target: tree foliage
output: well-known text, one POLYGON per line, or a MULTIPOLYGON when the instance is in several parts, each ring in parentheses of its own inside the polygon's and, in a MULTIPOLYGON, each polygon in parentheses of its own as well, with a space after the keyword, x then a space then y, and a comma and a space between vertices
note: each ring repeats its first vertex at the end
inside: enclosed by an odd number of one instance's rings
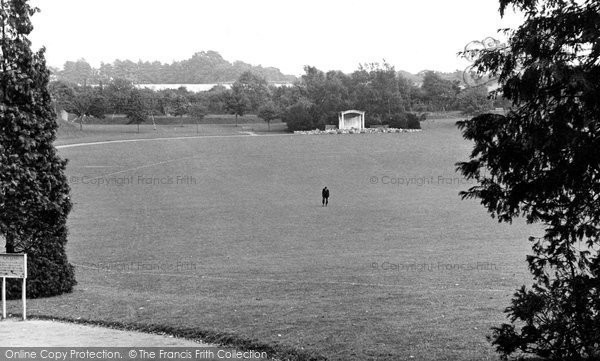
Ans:
POLYGON ((263 77, 255 74, 249 71, 245 71, 240 76, 233 85, 240 88, 241 92, 246 96, 249 102, 249 110, 256 112, 260 106, 266 102, 269 97, 269 90, 267 80, 263 77))
POLYGON ((393 128, 404 129, 421 129, 420 122, 418 116, 413 113, 408 113, 401 112, 393 114, 389 121, 389 126, 393 128))
POLYGON ((236 123, 236 127, 238 120, 238 116, 243 116, 247 112, 251 105, 250 101, 245 93, 243 88, 240 84, 234 83, 232 88, 223 93, 223 100, 224 106, 227 112, 231 114, 235 115, 236 123))
POLYGON ((372 123, 383 123, 389 120, 396 114, 410 108, 409 99, 411 98, 410 93, 411 86, 406 82, 404 77, 396 72, 394 67, 384 62, 383 64, 373 63, 359 66, 359 70, 352 74, 352 83, 356 99, 354 108, 359 108, 367 112, 371 118, 378 120, 372 123))
POLYGON ((110 81, 105 90, 108 98, 109 103, 113 113, 122 114, 126 112, 127 108, 127 104, 129 100, 131 92, 133 91, 134 87, 131 81, 123 78, 117 78, 110 81))
POLYGON ((239 61, 232 63, 224 59, 217 51, 203 51, 195 53, 190 59, 174 62, 170 64, 156 61, 142 61, 134 62, 130 60, 116 60, 111 63, 103 63, 97 68, 93 68, 84 58, 76 61, 67 61, 61 70, 56 74, 60 80, 80 85, 105 83, 113 79, 119 78, 140 84, 193 84, 231 82, 236 80, 246 72, 250 72, 269 81, 288 82, 295 80, 295 76, 283 75, 279 69, 270 67, 255 66, 239 61))
POLYGON ((453 82, 449 80, 444 79, 438 74, 432 71, 427 71, 424 76, 422 87, 424 94, 424 98, 428 103, 431 110, 441 111, 450 110, 457 95, 460 91, 457 80, 453 82))
POLYGON ((280 113, 281 113, 280 109, 277 107, 273 101, 268 101, 258 109, 258 113, 257 115, 265 121, 267 122, 268 126, 268 130, 270 130, 270 125, 271 121, 280 117, 280 113))
POLYGON ((191 104, 189 110, 189 114, 198 121, 200 121, 207 115, 208 111, 207 107, 200 103, 193 103, 195 104, 191 104))
POLYGON ((146 122, 148 119, 149 113, 147 105, 142 93, 139 89, 135 89, 130 92, 127 102, 125 113, 126 117, 129 119, 129 124, 137 124, 137 132, 139 133, 140 128, 139 127, 140 123, 146 122))
POLYGON ((165 114, 182 117, 187 114, 188 114, 190 105, 191 105, 190 98, 190 94, 185 87, 182 86, 175 90, 171 89, 165 89, 157 92, 157 96, 162 104, 162 109, 165 114))
POLYGON ((490 96, 485 86, 475 86, 467 89, 458 94, 456 101, 458 109, 462 109, 463 114, 474 116, 488 112, 494 107, 493 101, 490 96))
POLYGON ((319 124, 319 119, 314 104, 306 99, 301 99, 286 109, 283 114, 283 118, 287 124, 288 128, 293 131, 298 130, 310 130, 318 128, 321 124, 319 124))
MULTIPOLYGON (((387 63, 382 64, 374 63, 360 66, 359 70, 349 75, 336 71, 324 72, 309 66, 305 67, 305 73, 294 86, 275 90, 273 94, 273 100, 282 111, 282 118, 287 124, 289 130, 301 130, 321 128, 328 124, 337 124, 339 111, 351 109, 358 109, 366 112, 366 121, 370 124, 389 124, 391 120, 405 117, 408 109, 412 108, 413 95, 416 85, 412 84, 387 63)), ((404 121, 397 124, 408 124, 404 121)))
POLYGON ((63 101, 63 107, 67 112, 75 114, 80 124, 80 129, 82 128, 82 124, 85 118, 90 116, 103 119, 108 108, 108 101, 102 93, 102 88, 93 88, 85 86, 78 86, 73 88, 69 98, 65 101, 63 101))
POLYGON ((477 180, 479 184, 462 193, 462 197, 479 199, 491 214, 503 222, 511 222, 515 217, 522 216, 530 223, 542 223, 546 230, 542 237, 531 237, 533 253, 526 259, 535 282, 530 289, 523 287, 515 293, 511 306, 506 309, 510 322, 494 329, 492 342, 504 357, 520 352, 528 353, 555 360, 600 360, 600 206, 600 7, 599 1, 536 0, 500 0, 501 12, 511 5, 525 14, 525 22, 510 34, 507 48, 481 51, 475 64, 478 71, 499 77, 500 92, 512 103, 512 109, 506 116, 486 114, 458 123, 466 139, 474 141, 475 145, 469 161, 459 163, 458 168, 466 177, 477 180))
MULTIPOLYGON (((68 263, 65 248, 67 240, 67 218, 72 206, 69 194, 70 189, 64 174, 66 161, 59 157, 53 144, 57 127, 56 118, 48 88, 49 73, 46 67, 43 49, 34 53, 27 37, 33 29, 30 19, 36 10, 30 7, 26 0, 0 0, 0 152, 0 235, 6 241, 6 253, 28 253, 28 297, 39 297, 55 295, 71 291, 75 283, 73 266, 68 263)), ((9 282, 9 297, 19 296, 20 284, 9 282)))
POLYGON ((61 80, 65 81, 65 82, 74 84, 84 86, 91 84, 98 84, 98 79, 95 73, 97 73, 85 59, 80 59, 76 61, 66 61, 63 67, 63 70, 59 72, 61 80))

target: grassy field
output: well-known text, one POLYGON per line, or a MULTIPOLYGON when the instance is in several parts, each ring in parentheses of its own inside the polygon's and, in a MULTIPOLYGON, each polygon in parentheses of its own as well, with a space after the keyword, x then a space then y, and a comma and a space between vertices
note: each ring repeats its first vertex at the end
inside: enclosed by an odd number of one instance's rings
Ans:
MULTIPOLYGON (((183 116, 160 115, 154 116, 154 123, 158 125, 197 124, 197 122, 200 124, 235 124, 236 120, 235 115, 229 114, 208 114, 199 121, 195 118, 187 115, 183 116)), ((104 118, 86 117, 83 123, 83 127, 89 124, 102 124, 106 125, 123 124, 129 124, 129 120, 124 114, 107 114, 104 118)), ((255 114, 246 114, 237 118, 238 124, 245 124, 266 123, 255 114)), ((69 120, 79 125, 77 117, 73 114, 69 115, 69 120)), ((152 124, 152 120, 148 119, 144 124, 152 124)), ((281 123, 278 120, 272 122, 281 123)))
POLYGON ((224 135, 239 135, 249 131, 259 134, 276 134, 285 133, 287 128, 285 124, 280 122, 272 124, 269 131, 267 124, 263 122, 251 123, 240 123, 237 127, 233 124, 200 124, 198 127, 194 124, 172 124, 166 125, 157 124, 156 127, 151 124, 141 124, 139 133, 136 125, 126 124, 84 124, 81 130, 78 124, 64 122, 60 122, 57 138, 56 145, 62 145, 74 143, 114 140, 131 139, 144 139, 170 137, 190 137, 224 135))
MULTIPOLYGON (((235 124, 236 120, 235 115, 229 114, 208 114, 198 122, 201 124, 235 124)), ((197 120, 193 117, 189 116, 176 117, 170 116, 156 116, 155 119, 156 124, 163 124, 167 125, 172 124, 196 124, 197 120)), ((254 114, 246 114, 242 116, 238 116, 237 120, 238 124, 250 124, 263 123, 266 125, 265 121, 254 114)), ((275 122, 280 123, 280 121, 272 121, 275 122)))
MULTIPOLYGON (((491 327, 505 320, 502 313, 516 287, 529 282, 524 260, 528 249, 527 237, 536 231, 518 221, 511 226, 498 224, 475 201, 461 201, 456 193, 470 186, 454 172, 454 163, 467 157, 470 148, 450 119, 425 121, 420 133, 301 136, 297 135, 214 137, 107 144, 62 149, 60 154, 70 160, 67 171, 71 183, 74 208, 70 216, 68 254, 76 269, 79 284, 71 295, 29 301, 29 314, 111 323, 117 322, 138 327, 159 325, 176 330, 197 330, 208 338, 267 345, 275 350, 291 349, 336 360, 498 360, 486 339, 491 327), (330 206, 321 208, 320 190, 327 185, 331 191, 330 206)), ((10 310, 18 313, 19 302, 12 302, 10 310)), ((74 143, 73 139, 60 138, 61 144, 74 143)), ((102 138, 98 133, 83 139, 102 138)))

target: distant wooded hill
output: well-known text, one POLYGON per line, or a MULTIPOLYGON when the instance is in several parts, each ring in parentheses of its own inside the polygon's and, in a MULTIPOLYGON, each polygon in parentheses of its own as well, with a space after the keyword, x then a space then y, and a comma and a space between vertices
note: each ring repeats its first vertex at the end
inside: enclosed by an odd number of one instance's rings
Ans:
MULTIPOLYGON (((112 79, 126 79, 138 84, 202 84, 231 83, 237 80, 241 74, 247 71, 264 78, 269 82, 291 83, 297 79, 295 76, 283 74, 278 68, 272 67, 255 66, 241 61, 228 62, 217 51, 202 51, 194 54, 190 59, 174 62, 170 64, 157 62, 122 60, 116 60, 111 63, 102 63, 99 68, 93 68, 84 58, 76 61, 68 61, 64 64, 63 69, 51 69, 54 79, 81 85, 106 83, 112 79)), ((397 72, 416 86, 420 86, 427 71, 422 71, 416 74, 401 70, 397 72)), ((462 82, 462 72, 458 70, 452 73, 435 72, 446 80, 462 82)))
POLYGON ((112 63, 102 63, 99 68, 94 68, 84 59, 73 61, 68 61, 64 64, 63 69, 51 69, 54 77, 59 80, 77 84, 96 84, 118 78, 127 79, 138 84, 199 84, 229 82, 234 82, 244 71, 250 71, 254 74, 264 77, 268 82, 290 82, 297 80, 295 76, 283 74, 278 68, 270 67, 255 66, 241 61, 230 62, 224 59, 217 51, 202 51, 195 54, 189 59, 168 64, 156 61, 150 62, 123 60, 116 60, 112 63))

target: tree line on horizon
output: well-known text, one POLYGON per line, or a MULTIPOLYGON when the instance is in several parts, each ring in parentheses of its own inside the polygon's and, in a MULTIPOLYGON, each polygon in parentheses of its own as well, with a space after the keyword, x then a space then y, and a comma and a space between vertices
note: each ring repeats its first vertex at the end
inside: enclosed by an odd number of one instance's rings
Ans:
POLYGON ((418 122, 426 112, 459 110, 467 114, 478 114, 503 105, 502 99, 491 99, 486 86, 465 88, 459 81, 446 79, 436 72, 430 71, 424 73, 422 82, 419 86, 398 72, 389 64, 370 63, 362 65, 350 75, 337 70, 325 72, 310 66, 305 66, 305 74, 289 85, 277 86, 269 83, 266 77, 248 70, 242 73, 229 88, 218 85, 207 91, 192 92, 183 87, 176 89, 153 90, 121 77, 94 85, 85 82, 81 84, 59 80, 51 82, 50 91, 57 107, 76 115, 81 127, 86 117, 104 118, 106 114, 125 114, 130 122, 138 125, 155 116, 179 116, 182 123, 185 116, 200 120, 207 114, 232 114, 238 117, 247 114, 255 114, 269 123, 277 118, 287 123, 289 131, 322 128, 329 124, 337 124, 339 110, 358 109, 368 112, 367 125, 386 125, 399 128, 420 127, 418 122))
MULTIPOLYGON (((113 79, 126 79, 136 84, 198 84, 233 83, 242 73, 249 71, 256 75, 264 77, 268 82, 283 83, 292 83, 299 79, 293 75, 283 74, 277 67, 267 67, 253 65, 240 61, 228 62, 218 52, 209 50, 197 52, 189 59, 174 62, 170 64, 153 61, 134 61, 117 59, 110 63, 102 62, 98 68, 94 68, 83 58, 73 61, 66 61, 61 68, 51 67, 52 79, 80 85, 97 85, 108 82, 113 79)), ((416 85, 421 85, 428 71, 433 71, 445 80, 457 81, 464 86, 463 71, 444 72, 432 70, 424 70, 414 73, 403 70, 398 70, 399 75, 416 85)))
POLYGON ((54 80, 59 80, 69 83, 81 85, 94 85, 105 84, 114 79, 125 79, 137 84, 205 84, 227 82, 232 82, 248 70, 272 82, 291 82, 295 80, 295 76, 283 74, 278 68, 257 66, 240 61, 228 62, 217 51, 202 51, 196 53, 189 59, 174 62, 170 64, 157 61, 146 61, 116 60, 111 63, 101 63, 98 68, 94 68, 84 59, 73 61, 66 61, 61 69, 51 68, 54 80))

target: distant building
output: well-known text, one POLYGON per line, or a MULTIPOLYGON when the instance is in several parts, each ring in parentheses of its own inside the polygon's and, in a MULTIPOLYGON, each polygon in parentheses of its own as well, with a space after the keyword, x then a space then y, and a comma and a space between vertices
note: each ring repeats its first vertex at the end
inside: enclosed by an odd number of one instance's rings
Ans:
POLYGON ((340 112, 338 117, 339 121, 339 129, 365 129, 365 112, 356 110, 348 110, 340 112))
MULTIPOLYGON (((168 89, 172 89, 175 90, 181 87, 185 87, 187 91, 194 92, 199 92, 210 91, 214 87, 218 86, 222 86, 228 89, 232 88, 233 82, 220 82, 222 83, 200 84, 142 84, 142 83, 133 85, 138 89, 148 88, 157 91, 168 89)), ((292 86, 294 84, 287 82, 271 82, 267 83, 276 87, 288 86, 292 86)))

